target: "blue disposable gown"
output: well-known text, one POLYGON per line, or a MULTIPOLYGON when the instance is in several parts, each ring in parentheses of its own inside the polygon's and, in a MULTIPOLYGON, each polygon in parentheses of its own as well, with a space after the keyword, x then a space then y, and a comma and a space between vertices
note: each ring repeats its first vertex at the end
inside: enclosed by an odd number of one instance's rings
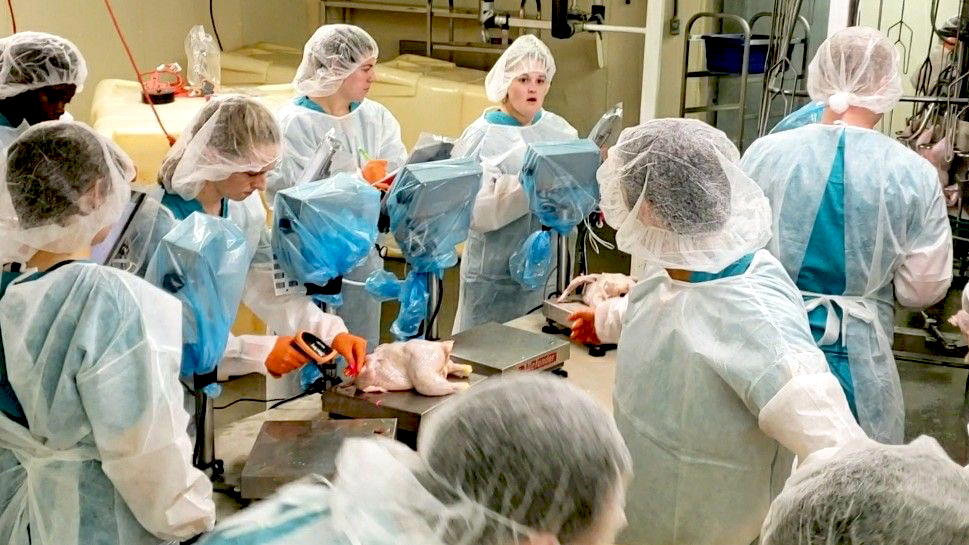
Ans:
POLYGON ((767 248, 776 256, 804 294, 814 335, 852 400, 860 425, 874 440, 898 444, 904 440, 904 409, 900 381, 891 350, 895 300, 907 307, 926 307, 943 298, 952 279, 952 239, 945 205, 935 168, 918 154, 876 131, 840 125, 812 124, 759 139, 748 149, 741 162, 743 170, 762 187, 773 210, 773 236, 767 248))

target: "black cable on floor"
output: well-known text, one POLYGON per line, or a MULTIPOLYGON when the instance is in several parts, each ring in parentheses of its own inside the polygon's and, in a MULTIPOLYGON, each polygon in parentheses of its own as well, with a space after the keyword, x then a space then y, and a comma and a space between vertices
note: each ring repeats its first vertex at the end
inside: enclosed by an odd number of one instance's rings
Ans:
POLYGON ((274 403, 273 402, 283 401, 286 398, 267 399, 245 398, 240 398, 229 403, 225 405, 219 406, 214 406, 213 409, 218 410, 226 409, 237 403, 242 402, 274 403))

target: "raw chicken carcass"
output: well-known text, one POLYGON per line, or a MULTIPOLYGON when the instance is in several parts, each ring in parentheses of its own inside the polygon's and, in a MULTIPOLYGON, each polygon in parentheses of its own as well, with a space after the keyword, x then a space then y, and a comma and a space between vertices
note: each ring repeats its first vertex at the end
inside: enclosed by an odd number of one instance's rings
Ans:
POLYGON ((626 295, 638 281, 634 278, 620 273, 598 273, 576 277, 569 285, 558 299, 559 304, 564 302, 581 287, 582 291, 581 298, 586 305, 594 307, 607 299, 626 295))
POLYGON ((451 382, 447 380, 448 374, 466 379, 471 373, 472 369, 470 365, 456 364, 449 359, 453 348, 453 341, 429 341, 417 339, 380 345, 367 358, 366 363, 355 380, 356 387, 365 392, 403 391, 413 389, 422 394, 429 396, 442 396, 469 388, 468 382, 451 382))

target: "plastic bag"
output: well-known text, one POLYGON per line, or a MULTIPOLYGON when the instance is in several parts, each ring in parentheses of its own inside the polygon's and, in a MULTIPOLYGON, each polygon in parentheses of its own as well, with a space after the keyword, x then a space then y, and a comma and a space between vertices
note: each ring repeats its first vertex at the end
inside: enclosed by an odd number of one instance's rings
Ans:
POLYGON ((396 277, 392 272, 382 269, 372 272, 365 281, 365 290, 372 296, 379 301, 383 301, 398 300, 402 290, 403 282, 396 277))
POLYGON ((322 286, 337 276, 343 276, 366 260, 377 239, 377 222, 380 205, 380 192, 358 179, 354 174, 340 173, 326 180, 292 187, 279 192, 275 197, 271 245, 277 261, 285 274, 303 284, 322 286))
POLYGON ((407 165, 401 169, 386 199, 386 207, 390 222, 390 228, 408 264, 417 271, 438 273, 457 264, 456 246, 468 237, 473 203, 478 191, 482 174, 481 166, 474 160, 466 158, 407 165))
POLYGON ((597 208, 600 198, 596 172, 601 163, 598 147, 590 139, 564 141, 528 145, 519 179, 529 202, 529 208, 542 224, 553 229, 560 234, 567 234, 597 208))
POLYGON ((797 110, 790 113, 779 122, 774 127, 768 134, 772 134, 798 128, 821 120, 825 107, 825 102, 809 102, 797 110))
POLYGON ((588 139, 595 143, 600 150, 604 150, 615 145, 622 129, 623 117, 623 103, 619 102, 608 110, 596 123, 589 134, 588 139))
POLYGON ((163 237, 150 262, 145 277, 147 281, 173 295, 181 301, 183 316, 182 326, 183 348, 181 375, 185 378, 212 373, 222 359, 233 322, 240 303, 252 255, 242 231, 231 220, 194 212, 163 237))
POLYGON ((533 232, 526 240, 519 249, 512 254, 509 259, 509 266, 512 276, 517 283, 529 290, 536 290, 543 286, 554 265, 551 248, 551 232, 546 230, 533 232))
POLYGON ((427 316, 429 296, 428 285, 430 274, 419 272, 412 269, 408 274, 403 283, 400 299, 400 310, 390 329, 396 340, 405 340, 415 337, 419 333, 421 324, 427 316))
POLYGON ((185 51, 188 62, 187 77, 192 96, 204 96, 211 95, 219 90, 221 78, 221 52, 217 42, 211 35, 205 32, 203 26, 197 25, 190 29, 185 39, 185 51))
POLYGON ((422 163, 450 159, 455 140, 450 138, 430 133, 421 132, 407 160, 407 164, 422 163))

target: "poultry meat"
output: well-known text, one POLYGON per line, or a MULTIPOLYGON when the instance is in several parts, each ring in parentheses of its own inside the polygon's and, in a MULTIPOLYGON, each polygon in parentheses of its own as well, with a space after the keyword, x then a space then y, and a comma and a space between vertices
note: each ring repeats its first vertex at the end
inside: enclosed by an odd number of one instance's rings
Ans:
POLYGON ((443 396, 469 388, 469 382, 451 382, 446 379, 449 375, 466 379, 472 372, 471 366, 453 363, 450 358, 453 347, 453 341, 430 341, 417 339, 407 341, 384 344, 377 347, 374 352, 367 357, 366 363, 354 380, 356 387, 364 392, 406 391, 412 388, 423 395, 432 396, 443 396))
POLYGON ((577 277, 571 282, 558 299, 559 304, 564 302, 581 288, 581 300, 587 305, 593 307, 607 299, 626 295, 637 282, 635 278, 620 273, 597 273, 577 277))

